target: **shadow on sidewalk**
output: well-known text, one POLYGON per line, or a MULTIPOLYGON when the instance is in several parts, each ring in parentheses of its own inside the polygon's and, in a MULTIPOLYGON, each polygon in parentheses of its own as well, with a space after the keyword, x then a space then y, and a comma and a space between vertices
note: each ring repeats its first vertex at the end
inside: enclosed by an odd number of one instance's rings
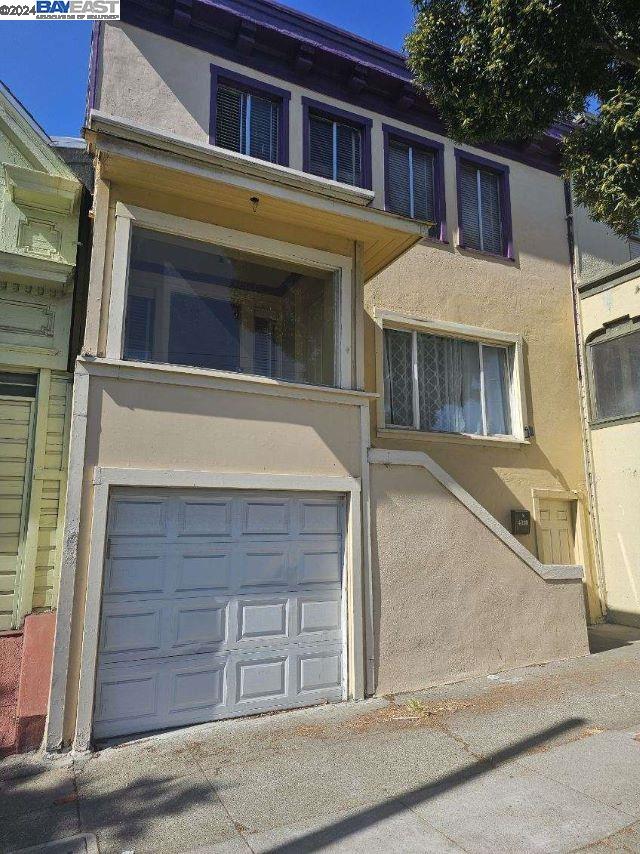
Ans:
POLYGON ((584 725, 586 720, 580 718, 571 718, 525 739, 520 740, 475 762, 461 771, 449 774, 426 786, 418 787, 403 794, 389 799, 373 807, 368 808, 326 827, 299 837, 294 840, 274 847, 268 850, 267 854, 308 854, 336 842, 425 802, 445 792, 497 768, 518 756, 544 744, 551 739, 584 725))

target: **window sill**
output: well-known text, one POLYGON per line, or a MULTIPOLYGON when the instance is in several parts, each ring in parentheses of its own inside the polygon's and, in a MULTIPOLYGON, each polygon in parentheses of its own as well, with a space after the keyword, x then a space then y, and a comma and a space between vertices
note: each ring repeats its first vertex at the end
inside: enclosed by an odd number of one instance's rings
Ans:
POLYGON ((462 251, 471 255, 490 260, 496 260, 511 264, 515 264, 515 257, 503 254, 495 253, 457 243, 457 248, 462 251))
POLYGON ((110 358, 81 356, 77 361, 89 374, 107 376, 116 378, 204 388, 214 388, 239 392, 261 394, 354 405, 362 405, 369 400, 379 397, 376 393, 366 392, 353 389, 320 386, 279 380, 261 376, 186 366, 115 359, 110 358))
POLYGON ((441 433, 432 433, 400 428, 392 428, 386 427, 377 430, 378 438, 407 440, 420 443, 442 443, 489 446, 497 446, 515 448, 528 446, 532 443, 526 439, 519 439, 515 437, 489 436, 484 436, 469 434, 441 433))
POLYGON ((640 421, 640 413, 635 413, 630 415, 614 418, 597 420, 591 421, 589 425, 592 430, 596 430, 609 427, 631 423, 636 423, 640 421))

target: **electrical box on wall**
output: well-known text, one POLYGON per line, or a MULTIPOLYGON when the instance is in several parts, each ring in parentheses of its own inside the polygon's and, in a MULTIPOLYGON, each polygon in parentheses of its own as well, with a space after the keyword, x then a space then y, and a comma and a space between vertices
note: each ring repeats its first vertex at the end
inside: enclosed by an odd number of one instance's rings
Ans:
POLYGON ((531 515, 529 510, 511 510, 511 532, 515 535, 520 536, 530 534, 531 524, 531 515))

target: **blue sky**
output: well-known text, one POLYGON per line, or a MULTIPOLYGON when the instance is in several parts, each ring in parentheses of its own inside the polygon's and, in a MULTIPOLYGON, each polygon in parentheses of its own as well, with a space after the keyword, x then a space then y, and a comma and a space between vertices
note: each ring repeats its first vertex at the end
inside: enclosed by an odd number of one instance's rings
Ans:
MULTIPOLYGON (((11 89, 49 134, 75 136, 79 134, 83 118, 85 98, 91 25, 83 22, 24 22, 0 21, 0 79, 11 89)), ((394 49, 401 49, 404 37, 412 26, 412 0, 297 0, 290 0, 285 4, 394 49)))

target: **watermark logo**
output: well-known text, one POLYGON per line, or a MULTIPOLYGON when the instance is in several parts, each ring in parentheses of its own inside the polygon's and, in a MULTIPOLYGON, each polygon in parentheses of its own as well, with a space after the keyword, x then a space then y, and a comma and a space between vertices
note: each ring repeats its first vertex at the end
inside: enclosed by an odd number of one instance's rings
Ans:
POLYGON ((120 0, 36 0, 35 3, 12 5, 0 4, 0 21, 7 20, 75 20, 82 21, 105 20, 120 20, 120 0))

